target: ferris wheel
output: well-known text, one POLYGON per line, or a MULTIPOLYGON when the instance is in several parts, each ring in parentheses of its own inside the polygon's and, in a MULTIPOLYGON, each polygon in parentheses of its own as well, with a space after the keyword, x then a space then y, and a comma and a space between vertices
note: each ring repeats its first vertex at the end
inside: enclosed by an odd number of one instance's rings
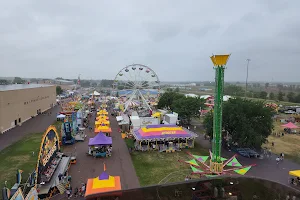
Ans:
POLYGON ((150 110, 152 110, 148 102, 145 97, 151 90, 159 92, 160 86, 159 87, 160 82, 158 77, 156 73, 149 67, 141 64, 133 64, 125 67, 118 72, 114 80, 113 84, 113 88, 117 90, 123 90, 126 94, 126 96, 130 96, 128 100, 125 103, 125 107, 124 112, 131 106, 134 99, 141 102, 140 103, 141 106, 146 106, 150 110))

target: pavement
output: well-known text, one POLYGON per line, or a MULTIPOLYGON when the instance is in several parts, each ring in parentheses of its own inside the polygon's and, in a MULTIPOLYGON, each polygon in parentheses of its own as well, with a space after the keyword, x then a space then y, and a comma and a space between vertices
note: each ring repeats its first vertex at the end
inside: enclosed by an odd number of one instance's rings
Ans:
POLYGON ((0 134, 0 151, 11 145, 16 142, 33 133, 40 133, 38 132, 44 133, 47 128, 56 120, 57 113, 61 110, 59 106, 54 106, 54 107, 48 110, 47 112, 51 112, 51 114, 50 115, 46 114, 40 114, 33 118, 28 120, 21 125, 14 128, 2 134, 0 134))
MULTIPOLYGON (((121 137, 121 135, 118 131, 118 125, 114 116, 110 116, 110 120, 112 131, 113 146, 112 152, 112 156, 105 158, 95 158, 92 156, 87 155, 88 149, 88 142, 90 138, 95 136, 94 132, 87 129, 85 131, 87 137, 84 142, 79 142, 73 145, 69 146, 64 146, 64 152, 68 153, 72 152, 76 154, 77 159, 77 163, 71 166, 69 173, 72 177, 72 188, 80 187, 82 183, 86 183, 88 178, 93 178, 97 177, 102 173, 104 169, 103 164, 105 163, 108 174, 112 176, 120 176, 122 189, 129 189, 136 188, 140 187, 140 186, 131 158, 130 154, 124 140, 121 137)), ((94 120, 91 120, 90 124, 93 128, 94 124, 94 120)), ((94 112, 92 119, 96 118, 94 112)))
MULTIPOLYGON (((272 154, 270 158, 259 159, 255 158, 247 158, 237 154, 237 158, 243 166, 254 164, 257 164, 249 170, 246 175, 249 176, 257 177, 277 182, 286 185, 290 185, 288 184, 289 176, 289 171, 294 170, 300 170, 300 164, 294 162, 286 159, 282 161, 277 165, 276 160, 275 160, 279 155, 272 154)), ((192 124, 191 128, 195 126, 197 127, 195 132, 199 135, 195 142, 204 148, 211 149, 211 143, 207 140, 204 139, 203 130, 203 126, 197 123, 192 124)), ((235 155, 235 153, 222 148, 222 157, 229 158, 235 155)))

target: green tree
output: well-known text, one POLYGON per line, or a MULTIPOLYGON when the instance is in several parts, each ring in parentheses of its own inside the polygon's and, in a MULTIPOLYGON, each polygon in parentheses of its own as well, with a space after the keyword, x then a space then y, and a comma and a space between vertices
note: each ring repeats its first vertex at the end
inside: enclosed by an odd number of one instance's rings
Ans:
POLYGON ((269 87, 269 83, 265 83, 265 88, 267 89, 269 87))
POLYGON ((13 81, 13 84, 24 84, 25 83, 25 79, 24 81, 23 79, 19 77, 15 77, 13 81))
POLYGON ((234 85, 229 85, 225 87, 224 90, 224 94, 228 95, 237 96, 243 96, 245 93, 244 89, 240 86, 234 85))
POLYGON ((62 86, 56 86, 56 95, 59 95, 63 93, 63 91, 61 87, 62 86))
POLYGON ((91 86, 91 82, 87 80, 81 80, 80 84, 82 88, 83 87, 90 87, 91 86))
POLYGON ((253 98, 260 98, 260 93, 258 92, 253 92, 253 98))
POLYGON ((280 90, 277 96, 277 98, 279 101, 283 101, 284 99, 285 94, 281 91, 280 90))
POLYGON ((179 88, 180 87, 175 87, 177 88, 173 91, 178 92, 180 91, 179 88))
MULTIPOLYGON (((274 113, 272 109, 268 107, 266 107, 264 102, 260 101, 255 101, 244 99, 239 98, 235 99, 231 99, 227 102, 224 103, 223 112, 223 129, 231 136, 232 142, 236 142, 239 146, 244 147, 254 147, 259 148, 262 144, 266 142, 267 138, 271 133, 273 128, 273 121, 272 117, 274 113)), ((213 114, 207 114, 204 121, 204 125, 206 129, 208 135, 213 136, 212 124, 213 124, 213 114)))
POLYGON ((295 101, 294 99, 295 103, 300 103, 300 94, 297 94, 295 97, 295 101))
POLYGON ((172 109, 172 105, 175 100, 185 97, 183 94, 177 93, 172 91, 168 91, 164 93, 163 93, 160 98, 158 104, 158 108, 168 108, 172 109))
POLYGON ((30 81, 32 83, 38 83, 39 80, 36 78, 31 78, 30 81))
POLYGON ((199 111, 200 107, 204 107, 204 100, 199 98, 189 97, 180 97, 182 98, 175 99, 171 106, 173 111, 177 112, 180 117, 185 118, 188 122, 189 125, 191 121, 191 118, 197 115, 199 115, 199 111))
POLYGON ((5 79, 4 79, 0 79, 0 85, 7 85, 11 83, 7 80, 5 79))
POLYGON ((265 99, 267 98, 268 93, 264 91, 261 91, 259 95, 260 98, 265 99))
POLYGON ((295 100, 295 96, 296 96, 294 92, 290 92, 287 94, 287 98, 289 102, 294 102, 295 100))
POLYGON ((112 87, 112 86, 114 82, 114 80, 108 80, 105 79, 101 80, 101 84, 100 82, 101 87, 112 87))
POLYGON ((275 95, 272 91, 269 95, 269 99, 274 100, 275 100, 275 95))

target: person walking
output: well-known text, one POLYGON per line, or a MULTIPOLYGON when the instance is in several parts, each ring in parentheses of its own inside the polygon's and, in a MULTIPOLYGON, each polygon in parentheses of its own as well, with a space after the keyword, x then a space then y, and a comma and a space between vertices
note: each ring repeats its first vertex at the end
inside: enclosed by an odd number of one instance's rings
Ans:
POLYGON ((276 159, 277 166, 279 164, 280 160, 280 158, 278 156, 276 159))

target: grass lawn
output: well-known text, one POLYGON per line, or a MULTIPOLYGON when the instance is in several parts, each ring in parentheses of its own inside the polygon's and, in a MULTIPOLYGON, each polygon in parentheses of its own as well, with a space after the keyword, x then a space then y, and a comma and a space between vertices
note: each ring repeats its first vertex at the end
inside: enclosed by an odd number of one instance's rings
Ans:
MULTIPOLYGON (((272 150, 272 152, 279 155, 280 153, 284 153, 286 157, 291 159, 299 163, 300 163, 300 135, 298 134, 286 134, 282 137, 279 137, 271 135, 268 138, 268 142, 267 144, 263 144, 263 147, 267 147, 267 148, 272 150), (272 142, 274 142, 274 147, 271 146, 272 142)), ((283 132, 283 128, 281 127, 282 123, 278 122, 274 122, 274 131, 278 133, 282 133, 283 132)), ((295 124, 298 125, 300 124, 295 124)))
POLYGON ((191 160, 191 157, 186 154, 187 150, 194 154, 199 155, 207 155, 209 154, 207 150, 203 149, 199 146, 195 146, 195 148, 193 149, 184 150, 180 152, 170 153, 160 153, 156 151, 144 152, 134 152, 131 154, 133 163, 141 186, 154 185, 154 184, 172 182, 184 181, 186 175, 190 174, 191 170, 188 164, 178 162, 178 160, 185 160, 183 161, 191 160), (167 177, 164 181, 161 180, 167 177))
POLYGON ((7 186, 10 187, 15 183, 16 179, 16 172, 18 169, 23 170, 22 177, 23 181, 27 180, 29 174, 34 170, 36 166, 38 153, 40 146, 43 133, 36 133, 30 135, 6 148, 0 152, 0 187, 4 187, 4 182, 7 181, 7 186), (32 151, 34 153, 34 157, 33 155, 32 151))

